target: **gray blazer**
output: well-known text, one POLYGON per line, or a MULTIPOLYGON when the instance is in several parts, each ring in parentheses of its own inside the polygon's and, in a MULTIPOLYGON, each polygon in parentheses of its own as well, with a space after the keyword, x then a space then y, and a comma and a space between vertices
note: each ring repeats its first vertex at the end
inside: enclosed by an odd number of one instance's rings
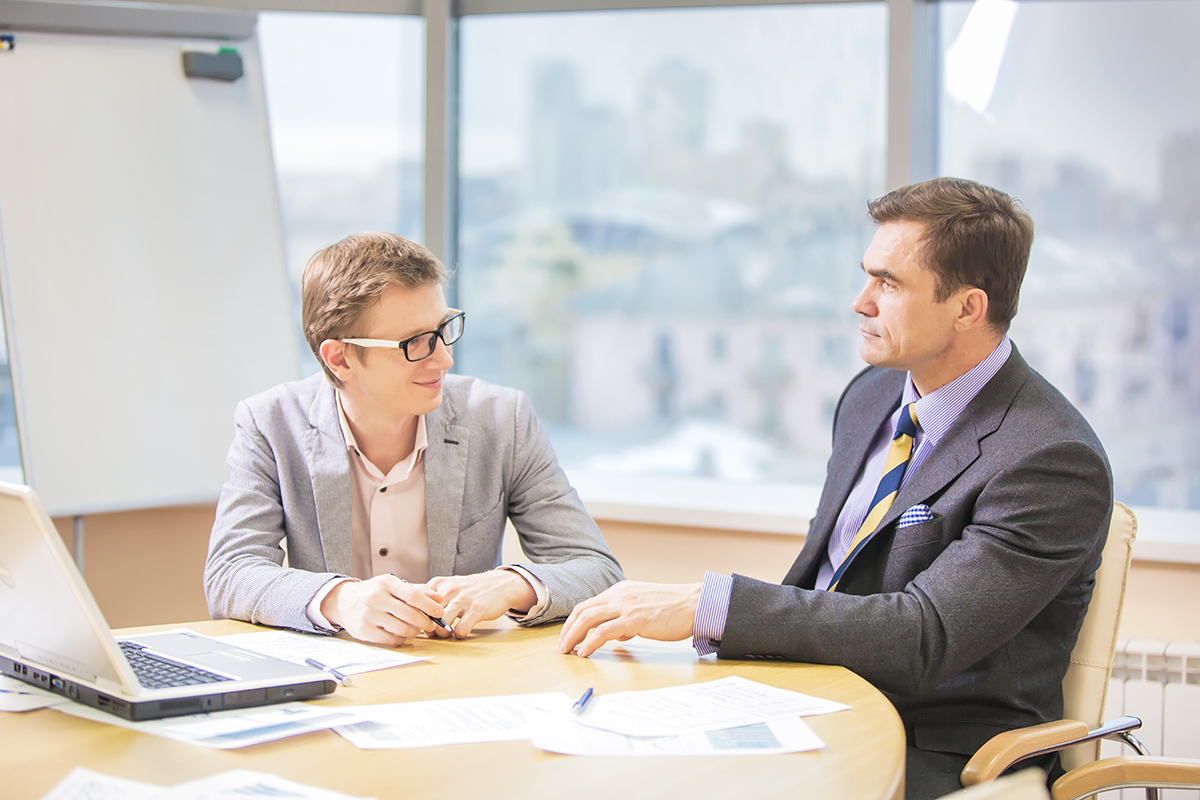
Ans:
POLYGON ((722 657, 773 657, 846 666, 888 694, 907 726, 910 746, 967 755, 999 731, 1060 718, 1062 709, 1061 682, 1089 600, 1112 509, 1112 477, 1104 451, 1088 424, 1067 400, 1028 365, 1015 349, 1006 363, 974 399, 901 490, 880 524, 876 536, 849 566, 835 593, 812 590, 836 520, 862 467, 872 438, 899 404, 905 372, 867 368, 846 388, 835 415, 832 456, 819 505, 803 549, 780 586, 735 575, 727 624, 719 652, 722 657), (933 520, 897 529, 903 511, 923 502, 931 508, 933 520))
MULTIPOLYGON (((320 588, 333 577, 349 575, 351 567, 351 483, 348 450, 338 419, 335 390, 321 373, 302 381, 283 384, 239 403, 235 412, 235 436, 228 455, 230 475, 219 500, 204 575, 207 602, 213 618, 231 618, 306 631, 315 630, 306 615, 306 605, 320 588), (282 568, 285 536, 290 568, 282 568)), ((530 562, 519 564, 549 587, 549 602, 544 612, 526 625, 564 618, 579 601, 591 597, 623 578, 623 573, 560 467, 525 394, 468 377, 446 375, 442 406, 426 416, 428 443, 424 456, 430 576, 473 574, 498 566, 506 520, 511 519, 530 562)))

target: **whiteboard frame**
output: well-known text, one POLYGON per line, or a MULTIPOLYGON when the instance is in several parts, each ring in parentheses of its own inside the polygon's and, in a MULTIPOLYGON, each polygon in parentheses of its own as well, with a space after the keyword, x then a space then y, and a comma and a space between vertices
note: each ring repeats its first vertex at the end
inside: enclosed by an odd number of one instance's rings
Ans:
POLYGON ((56 0, 0 0, 0 30, 170 38, 244 40, 254 36, 257 22, 257 13, 252 11, 224 9, 220 10, 199 7, 173 8, 134 2, 78 3, 56 0))
MULTIPOLYGON (((215 142, 210 130, 229 130, 235 159, 216 176, 189 183, 186 167, 156 182, 160 216, 121 203, 125 196, 115 192, 109 210, 94 205, 95 187, 112 167, 99 167, 79 184, 84 198, 64 197, 64 207, 96 207, 81 224, 82 233, 115 219, 114 238, 142 229, 160 234, 132 244, 130 256, 111 245, 97 251, 97 264, 121 265, 115 273, 91 271, 76 242, 64 244, 47 272, 31 254, 38 237, 68 238, 77 233, 69 220, 52 219, 39 209, 50 204, 41 196, 35 204, 19 202, 33 184, 10 164, 0 222, 0 278, 16 419, 25 483, 35 487, 55 517, 214 502, 227 472, 223 457, 232 433, 233 406, 240 398, 301 375, 286 268, 257 43, 253 38, 238 45, 248 68, 241 88, 184 78, 176 51, 218 46, 218 40, 80 35, 80 47, 110 47, 114 53, 151 54, 160 69, 166 57, 184 89, 178 97, 193 114, 214 110, 213 128, 201 125, 194 136, 210 132, 208 139, 174 139, 163 149, 169 165, 190 156, 192 145, 215 142), (131 368, 120 362, 142 309, 146 311, 145 368, 132 372, 141 382, 127 383, 131 368), (114 289, 100 292, 95 316, 82 317, 104 335, 102 348, 70 334, 92 298, 87 289, 111 282, 114 289), (196 95, 228 89, 239 92, 238 100, 196 107, 196 95), (219 238, 227 205, 241 212, 226 241, 219 238), (58 291, 74 282, 69 268, 80 260, 80 285, 62 295, 65 305, 55 306, 58 291), (175 328, 161 318, 172 312, 201 323, 175 328), (90 391, 99 393, 96 412, 76 399, 90 391), (172 342, 178 346, 179 361, 163 364, 172 342), (204 373, 185 372, 192 359, 204 366, 204 373), (162 256, 168 246, 178 247, 178 259, 162 256), (29 395, 35 380, 39 388, 36 400, 29 395), (102 457, 114 454, 111 471, 102 457), (54 339, 56 327, 63 328, 63 340, 54 339), (66 418, 61 436, 55 422, 66 418), (226 370, 223 353, 232 354, 226 370), (121 295, 130 286, 139 292, 121 295)), ((146 100, 136 87, 125 96, 155 103, 147 123, 151 132, 170 126, 158 109, 165 104, 162 94, 146 100)), ((77 34, 28 32, 25 40, 74 44, 77 34)), ((152 87, 176 86, 174 74, 159 70, 152 87)), ((135 137, 114 162, 145 144, 135 137)), ((34 163, 43 170, 57 160, 53 153, 34 163)), ((66 133, 68 143, 93 134, 66 133)), ((85 149, 65 156, 86 160, 85 149)), ((118 124, 100 131, 111 137, 118 124)))

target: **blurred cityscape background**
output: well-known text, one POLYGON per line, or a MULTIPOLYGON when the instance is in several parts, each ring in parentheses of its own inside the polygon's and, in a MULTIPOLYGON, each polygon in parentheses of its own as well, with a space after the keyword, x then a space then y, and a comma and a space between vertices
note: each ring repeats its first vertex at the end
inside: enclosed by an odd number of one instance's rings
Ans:
MULTIPOLYGON (((454 349, 459 371, 527 391, 566 467, 606 472, 821 484, 828 455, 833 408, 846 381, 862 367, 851 301, 862 283, 859 261, 874 231, 864 209, 885 188, 887 15, 883 2, 784 7, 495 15, 465 18, 461 24, 458 254, 453 302, 468 312, 466 335, 454 349)), ((1016 3, 1006 26, 990 25, 1001 55, 988 63, 970 28, 971 3, 940 3, 941 91, 937 105, 938 173, 980 179, 1022 199, 1039 230, 1012 337, 1026 358, 1080 408, 1100 434, 1115 468, 1118 500, 1140 505, 1200 509, 1200 83, 1200 5, 1183 0, 1045 0, 1016 3)), ((421 18, 262 13, 259 30, 288 262, 299 320, 298 279, 308 255, 352 232, 377 228, 421 240, 424 32, 421 18)), ((0 466, 20 469, 5 363, 0 387, 0 466)))
MULTIPOLYGON (((861 284, 859 260, 874 231, 864 211, 867 200, 883 193, 886 133, 886 7, 878 2, 822 6, 506 15, 465 18, 461 27, 457 304, 468 311, 467 334, 455 350, 460 371, 527 391, 568 469, 820 484, 828 456, 831 414, 845 382, 862 367, 851 300, 861 284)), ((1039 232, 1012 337, 1027 359, 1081 408, 1105 442, 1116 470, 1118 498, 1140 505, 1200 508, 1200 93, 1195 81, 1200 13, 1185 0, 1051 0, 1017 5, 983 102, 950 73, 982 67, 944 59, 938 114, 939 173, 979 179, 1018 196, 1033 213, 1039 232)), ((308 254, 356 229, 386 229, 421 238, 421 20, 263 14, 261 35, 291 270, 297 276, 308 254), (330 103, 282 57, 284 48, 311 55, 304 38, 352 42, 363 74, 343 76, 330 103), (346 165, 328 164, 328 139, 339 136, 346 165), (379 42, 374 62, 364 53, 366 41, 379 42), (304 149, 305 136, 324 147, 304 149)), ((962 38, 972 3, 941 3, 939 25, 944 53, 962 38)))

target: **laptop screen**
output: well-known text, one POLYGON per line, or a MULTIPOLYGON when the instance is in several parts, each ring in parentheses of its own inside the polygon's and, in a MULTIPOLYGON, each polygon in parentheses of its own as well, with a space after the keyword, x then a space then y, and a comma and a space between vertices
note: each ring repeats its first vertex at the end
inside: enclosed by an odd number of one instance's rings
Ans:
POLYGON ((29 487, 0 482, 0 654, 71 676, 85 682, 108 681, 113 689, 136 687, 132 674, 117 650, 109 628, 46 513, 29 487))

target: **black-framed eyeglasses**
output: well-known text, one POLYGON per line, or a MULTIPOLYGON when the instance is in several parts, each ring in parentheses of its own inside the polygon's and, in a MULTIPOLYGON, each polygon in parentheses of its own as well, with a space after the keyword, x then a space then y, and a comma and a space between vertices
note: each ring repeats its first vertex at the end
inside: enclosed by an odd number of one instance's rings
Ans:
POLYGON ((403 341, 386 340, 365 338, 346 338, 339 341, 364 347, 387 348, 398 348, 403 351, 405 358, 411 362, 421 361, 432 355, 436 347, 437 339, 440 338, 448 346, 452 345, 460 339, 464 330, 466 312, 451 308, 452 315, 435 330, 420 333, 403 341))

